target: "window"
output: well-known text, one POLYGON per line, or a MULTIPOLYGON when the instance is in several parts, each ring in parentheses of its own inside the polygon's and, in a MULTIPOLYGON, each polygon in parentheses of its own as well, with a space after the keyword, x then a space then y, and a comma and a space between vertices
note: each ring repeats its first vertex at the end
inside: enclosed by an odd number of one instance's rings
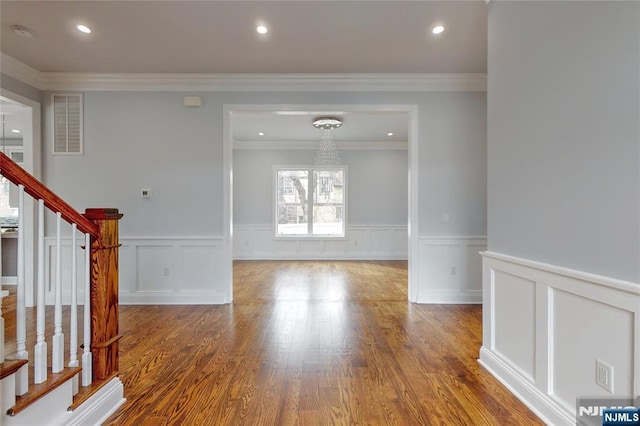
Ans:
POLYGON ((328 170, 311 167, 288 168, 278 167, 275 171, 275 180, 276 184, 275 193, 275 232, 277 237, 307 236, 312 237, 345 237, 345 168, 333 168, 328 170))

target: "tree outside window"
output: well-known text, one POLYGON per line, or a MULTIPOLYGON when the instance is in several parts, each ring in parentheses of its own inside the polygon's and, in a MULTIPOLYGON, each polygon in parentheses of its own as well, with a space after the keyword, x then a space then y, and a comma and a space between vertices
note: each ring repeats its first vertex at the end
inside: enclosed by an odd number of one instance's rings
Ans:
POLYGON ((329 170, 311 167, 305 167, 297 169, 280 168, 276 169, 276 236, 281 237, 294 236, 345 237, 345 220, 344 216, 345 196, 345 168, 333 168, 329 170))

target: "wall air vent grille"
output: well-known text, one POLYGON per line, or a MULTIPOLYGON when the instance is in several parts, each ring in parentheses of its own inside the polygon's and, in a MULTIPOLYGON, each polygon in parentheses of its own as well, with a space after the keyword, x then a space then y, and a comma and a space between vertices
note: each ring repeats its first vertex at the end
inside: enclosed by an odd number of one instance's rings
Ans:
POLYGON ((53 112, 54 120, 53 127, 54 143, 53 150, 54 154, 83 154, 83 101, 82 94, 53 94, 53 112))

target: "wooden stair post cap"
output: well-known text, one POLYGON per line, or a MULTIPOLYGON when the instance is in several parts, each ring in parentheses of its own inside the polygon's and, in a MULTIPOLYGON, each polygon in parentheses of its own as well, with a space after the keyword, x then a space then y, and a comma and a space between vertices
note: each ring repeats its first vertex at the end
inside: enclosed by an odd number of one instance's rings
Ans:
POLYGON ((106 220, 110 219, 115 220, 122 218, 123 214, 119 213, 118 208, 86 208, 84 215, 87 219, 92 220, 106 220))

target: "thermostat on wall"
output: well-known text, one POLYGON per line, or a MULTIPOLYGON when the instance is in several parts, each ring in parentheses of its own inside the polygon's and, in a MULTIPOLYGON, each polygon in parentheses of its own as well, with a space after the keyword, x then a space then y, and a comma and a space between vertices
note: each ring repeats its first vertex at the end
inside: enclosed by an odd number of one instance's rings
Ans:
POLYGON ((152 190, 150 189, 142 189, 141 192, 141 197, 144 198, 151 198, 152 194, 152 190))

